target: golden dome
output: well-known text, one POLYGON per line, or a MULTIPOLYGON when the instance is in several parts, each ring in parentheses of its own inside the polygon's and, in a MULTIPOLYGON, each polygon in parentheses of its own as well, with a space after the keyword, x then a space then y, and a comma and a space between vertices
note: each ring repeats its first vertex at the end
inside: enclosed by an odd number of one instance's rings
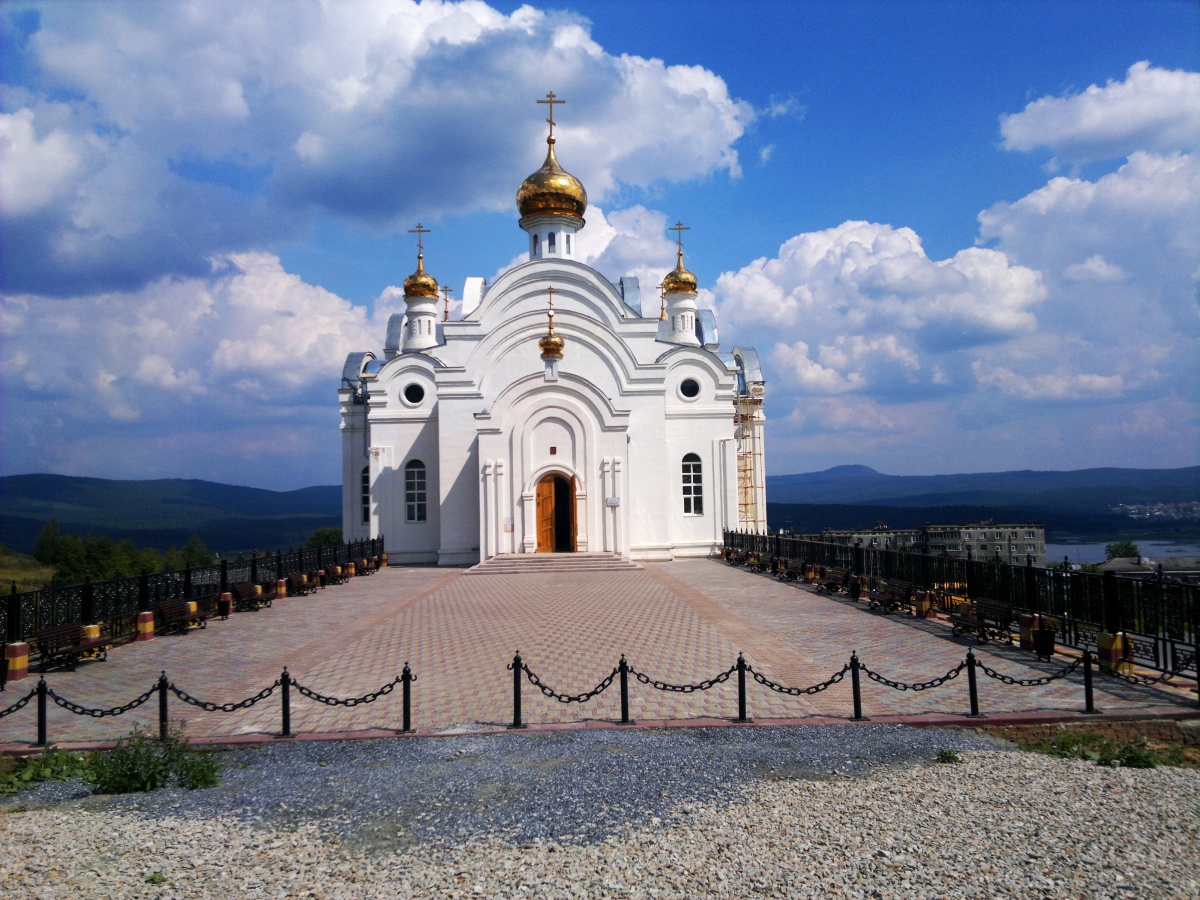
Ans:
POLYGON ((547 139, 548 147, 547 157, 541 168, 524 180, 517 193, 517 205, 522 218, 541 214, 566 215, 582 219, 587 206, 587 194, 581 182, 562 168, 557 161, 554 150, 555 139, 551 137, 547 139))
POLYGON ((425 271, 423 264, 423 254, 418 253, 418 263, 416 271, 405 279, 403 285, 405 297, 425 297, 436 298, 439 293, 439 286, 436 280, 425 271))
POLYGON ((538 343, 541 350, 541 358, 545 360, 556 359, 560 361, 563 357, 563 349, 566 342, 554 332, 553 312, 548 313, 549 328, 548 333, 541 338, 538 343))
POLYGON ((665 295, 669 294, 689 292, 697 292, 697 281, 696 276, 684 267, 682 249, 678 249, 677 267, 666 276, 662 284, 665 295))

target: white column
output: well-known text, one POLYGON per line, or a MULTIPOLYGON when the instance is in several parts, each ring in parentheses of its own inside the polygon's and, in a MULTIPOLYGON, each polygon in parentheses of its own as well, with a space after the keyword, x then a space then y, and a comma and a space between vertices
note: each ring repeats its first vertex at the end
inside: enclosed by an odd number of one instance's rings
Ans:
POLYGON ((612 462, 613 495, 620 501, 618 506, 612 508, 613 516, 613 528, 615 552, 623 556, 628 556, 628 549, 623 546, 624 530, 622 523, 625 509, 622 496, 621 474, 622 468, 622 461, 621 457, 615 457, 612 462))
POLYGON ((497 536, 495 545, 498 553, 511 552, 510 545, 511 540, 510 533, 504 530, 506 514, 510 508, 505 501, 505 462, 497 460, 495 464, 494 491, 494 506, 493 515, 495 532, 497 536))
POLYGON ((602 547, 605 552, 615 552, 615 544, 609 507, 607 505, 607 498, 613 496, 611 485, 611 478, 610 473, 612 462, 612 458, 606 457, 601 460, 600 472, 602 500, 605 504, 602 519, 602 547))
POLYGON ((480 489, 480 552, 483 560, 491 558, 494 554, 493 544, 489 539, 492 533, 491 528, 492 515, 490 510, 491 502, 491 485, 493 464, 491 460, 484 460, 481 466, 480 489))
POLYGON ((521 551, 527 553, 536 552, 537 527, 536 516, 536 494, 532 492, 525 492, 521 496, 523 514, 521 551))

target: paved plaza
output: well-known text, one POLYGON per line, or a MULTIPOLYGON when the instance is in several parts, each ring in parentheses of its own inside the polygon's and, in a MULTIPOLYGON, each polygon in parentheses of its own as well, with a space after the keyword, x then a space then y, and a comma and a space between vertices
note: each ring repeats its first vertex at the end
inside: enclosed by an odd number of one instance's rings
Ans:
MULTIPOLYGON (((305 597, 277 600, 272 608, 211 621, 206 629, 115 647, 107 661, 45 674, 54 692, 83 707, 106 708, 125 704, 153 686, 162 669, 182 691, 218 704, 240 701, 269 686, 286 666, 294 680, 324 695, 341 698, 362 696, 395 679, 407 661, 418 680, 412 686, 412 723, 419 733, 434 734, 502 728, 512 720, 512 675, 506 668, 516 651, 540 678, 559 692, 575 694, 590 689, 611 672, 623 652, 632 667, 661 682, 692 684, 727 670, 742 651, 753 668, 780 684, 803 688, 826 680, 848 661, 852 651, 873 671, 899 682, 929 681, 960 664, 973 641, 954 637, 946 623, 871 612, 865 604, 827 596, 711 560, 691 560, 613 571, 467 575, 465 570, 393 567, 305 597)), ((639 725, 728 722, 737 715, 736 677, 705 692, 663 692, 630 678, 631 715, 639 725)), ((944 722, 970 711, 966 672, 937 688, 918 692, 893 690, 862 676, 864 713, 876 721, 944 722)), ((1081 670, 1066 678, 1036 688, 1008 685, 979 673, 980 711, 994 718, 1016 714, 1051 718, 1078 715, 1085 704, 1081 670)), ((320 704, 292 692, 292 731, 299 734, 368 733, 401 729, 401 698, 399 688, 375 702, 347 707, 320 704)), ((748 711, 757 723, 847 721, 853 710, 849 676, 821 693, 793 698, 750 681, 748 711)), ((184 721, 191 738, 268 738, 280 731, 279 693, 249 708, 232 712, 205 712, 170 696, 170 719, 184 721)), ((1193 687, 1134 686, 1097 673, 1095 703, 1102 713, 1127 716, 1200 713, 1193 687)), ((47 734, 53 742, 107 741, 124 735, 136 724, 157 730, 157 696, 120 717, 79 716, 50 703, 47 734)), ((610 725, 620 718, 618 685, 585 704, 562 704, 523 682, 523 719, 532 725, 610 725)), ((1041 663, 1029 652, 993 642, 974 649, 980 661, 1006 676, 1037 679, 1062 669, 1071 657, 1041 663)), ((36 706, 32 704, 0 721, 0 747, 29 746, 36 738, 36 706)), ((8 707, 36 685, 37 674, 0 692, 0 708, 8 707)))

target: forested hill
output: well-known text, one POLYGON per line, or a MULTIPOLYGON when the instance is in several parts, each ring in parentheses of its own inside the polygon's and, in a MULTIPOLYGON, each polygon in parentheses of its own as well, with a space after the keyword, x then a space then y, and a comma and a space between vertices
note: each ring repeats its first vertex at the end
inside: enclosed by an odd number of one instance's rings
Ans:
POLYGON ((63 532, 131 539, 136 545, 164 549, 185 544, 191 535, 196 533, 210 550, 226 554, 253 549, 275 549, 299 545, 319 527, 341 527, 340 486, 318 486, 283 492, 190 479, 112 480, 43 474, 0 476, 0 543, 20 552, 28 552, 45 522, 54 517, 63 532))

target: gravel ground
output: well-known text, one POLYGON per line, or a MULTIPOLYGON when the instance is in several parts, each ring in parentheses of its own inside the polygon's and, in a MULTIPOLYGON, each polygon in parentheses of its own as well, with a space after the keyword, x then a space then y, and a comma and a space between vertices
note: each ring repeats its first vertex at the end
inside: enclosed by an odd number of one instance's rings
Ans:
POLYGON ((721 896, 852 897, 1200 897, 1200 772, 1174 769, 1118 770, 1017 752, 975 733, 884 725, 651 731, 596 730, 349 742, 277 743, 225 753, 221 786, 196 792, 173 790, 123 797, 92 797, 80 783, 49 784, 9 799, 0 821, 0 896, 25 897, 662 897, 721 896), (933 761, 942 748, 964 757, 957 766, 933 761))

